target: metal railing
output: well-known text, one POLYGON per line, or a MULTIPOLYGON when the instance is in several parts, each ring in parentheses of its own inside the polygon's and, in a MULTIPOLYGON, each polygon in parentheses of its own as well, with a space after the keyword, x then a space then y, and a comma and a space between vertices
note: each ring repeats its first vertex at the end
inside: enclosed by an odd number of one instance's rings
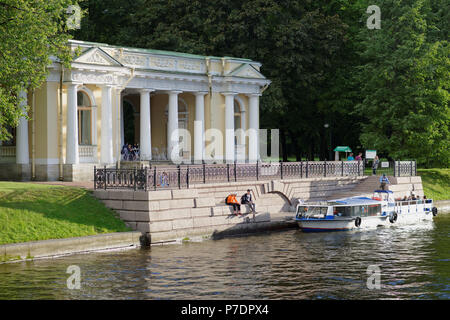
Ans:
POLYGON ((0 157, 15 157, 16 155, 16 146, 0 146, 0 157))
POLYGON ((407 176, 413 176, 417 175, 417 166, 416 161, 412 160, 413 161, 380 161, 375 171, 373 169, 373 160, 364 160, 365 164, 366 163, 364 171, 364 175, 380 175, 385 174, 388 176, 400 177, 407 176))
POLYGON ((262 163, 258 162, 253 164, 245 163, 219 164, 182 165, 167 167, 144 167, 131 169, 101 168, 94 167, 94 189, 112 189, 155 190, 169 188, 189 188, 189 185, 206 183, 221 182, 256 181, 261 180, 291 179, 323 177, 364 176, 364 163, 360 161, 302 161, 297 162, 262 163))
MULTIPOLYGON (((364 161, 300 161, 302 162, 256 163, 252 164, 246 163, 182 165, 167 167, 144 167, 131 169, 101 168, 94 167, 94 189, 113 189, 154 190, 170 188, 188 188, 192 184, 201 184, 217 182, 227 182, 294 179, 326 177, 362 176, 366 174, 364 161)), ((391 161, 390 166, 391 174, 396 177, 409 176, 415 176, 417 172, 416 161, 391 161)))
POLYGON ((417 174, 417 165, 416 161, 394 161, 394 167, 393 165, 394 171, 394 176, 396 177, 409 176, 416 176, 417 174))

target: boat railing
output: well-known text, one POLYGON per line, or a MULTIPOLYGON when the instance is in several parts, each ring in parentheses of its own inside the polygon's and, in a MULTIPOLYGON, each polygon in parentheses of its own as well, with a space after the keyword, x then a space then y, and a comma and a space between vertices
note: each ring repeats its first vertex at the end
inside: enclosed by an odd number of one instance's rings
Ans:
POLYGON ((431 211, 433 203, 432 199, 419 199, 415 200, 396 200, 395 203, 395 212, 416 212, 422 208, 426 211, 431 211))
POLYGON ((421 199, 416 199, 418 200, 397 200, 395 201, 396 205, 400 205, 423 204, 432 204, 432 200, 430 199, 426 199, 425 201, 421 199))

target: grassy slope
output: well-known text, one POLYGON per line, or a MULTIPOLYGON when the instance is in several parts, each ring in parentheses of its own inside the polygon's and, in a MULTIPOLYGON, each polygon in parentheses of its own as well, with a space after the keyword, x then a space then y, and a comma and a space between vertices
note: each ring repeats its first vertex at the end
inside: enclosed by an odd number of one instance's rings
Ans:
POLYGON ((450 200, 450 169, 418 169, 417 172, 421 177, 425 195, 429 198, 431 198, 434 200, 450 200))
POLYGON ((78 188, 15 182, 0 182, 0 244, 74 237, 113 232, 127 231, 130 229, 125 226, 124 222, 117 218, 115 213, 93 197, 90 191, 78 188))

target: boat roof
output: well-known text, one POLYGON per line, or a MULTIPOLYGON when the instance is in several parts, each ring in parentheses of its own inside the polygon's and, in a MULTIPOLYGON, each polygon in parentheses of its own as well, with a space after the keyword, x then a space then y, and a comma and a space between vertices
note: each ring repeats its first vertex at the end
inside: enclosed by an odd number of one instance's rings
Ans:
POLYGON ((374 190, 374 192, 381 193, 387 193, 392 194, 393 192, 394 191, 386 190, 374 190))
POLYGON ((371 199, 366 197, 353 197, 349 198, 345 198, 336 200, 333 201, 336 203, 346 205, 365 205, 376 204, 380 204, 380 201, 371 199))
POLYGON ((300 203, 299 206, 322 206, 320 207, 328 206, 339 205, 337 206, 348 205, 367 205, 380 204, 380 200, 374 200, 370 198, 366 197, 351 197, 347 198, 343 198, 334 200, 330 200, 325 202, 303 203, 300 203))

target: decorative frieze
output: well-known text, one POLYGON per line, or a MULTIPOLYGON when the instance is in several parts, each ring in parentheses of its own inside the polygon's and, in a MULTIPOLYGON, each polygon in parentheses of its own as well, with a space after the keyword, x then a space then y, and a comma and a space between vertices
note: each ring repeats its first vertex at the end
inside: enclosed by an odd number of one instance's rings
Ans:
POLYGON ((124 54, 120 60, 120 61, 122 64, 127 65, 136 66, 144 68, 146 67, 146 63, 147 59, 145 56, 139 55, 126 54, 125 56, 124 54))
POLYGON ((98 74, 92 73, 76 72, 72 72, 71 76, 71 80, 74 81, 83 83, 98 84, 113 84, 116 77, 112 74, 98 74))
POLYGON ((179 62, 179 66, 180 70, 195 71, 202 72, 202 73, 206 72, 206 67, 205 63, 201 61, 187 60, 180 60, 179 62))
POLYGON ((163 69, 176 70, 177 62, 177 60, 175 59, 160 57, 150 57, 149 60, 149 64, 150 68, 163 69))

